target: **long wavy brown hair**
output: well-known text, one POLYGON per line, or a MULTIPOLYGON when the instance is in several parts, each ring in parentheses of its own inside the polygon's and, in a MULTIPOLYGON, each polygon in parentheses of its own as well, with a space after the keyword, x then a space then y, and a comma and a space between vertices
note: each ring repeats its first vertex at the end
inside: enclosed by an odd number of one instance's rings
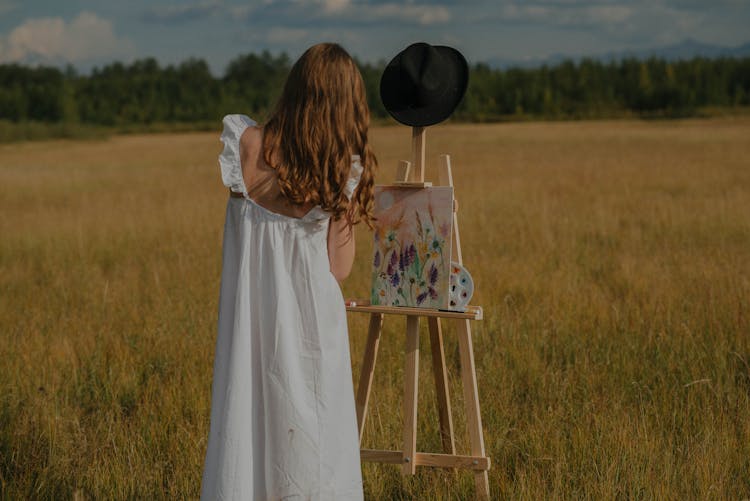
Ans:
POLYGON ((355 224, 362 220, 372 228, 373 175, 378 162, 368 143, 368 132, 370 116, 364 83, 355 62, 340 45, 332 43, 322 43, 311 47, 295 62, 287 78, 281 95, 271 116, 264 126, 263 147, 264 162, 276 170, 281 194, 293 204, 308 204, 319 205, 336 219, 346 216, 355 224), (350 172, 353 154, 359 155, 364 170, 350 202, 344 191, 350 172))

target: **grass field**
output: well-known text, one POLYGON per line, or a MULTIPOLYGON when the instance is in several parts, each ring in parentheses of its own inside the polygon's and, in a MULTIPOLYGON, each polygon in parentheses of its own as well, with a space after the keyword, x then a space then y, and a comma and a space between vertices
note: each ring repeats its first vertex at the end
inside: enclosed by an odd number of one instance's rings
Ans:
MULTIPOLYGON (((475 323, 474 344, 493 499, 744 499, 750 493, 750 118, 655 122, 630 121, 438 126, 428 132, 428 168, 435 166, 437 153, 452 153, 465 263, 478 283, 474 303, 484 306, 485 320, 475 323)), ((216 159, 220 149, 218 132, 114 137, 105 140, 20 143, 0 147, 0 499, 180 499, 198 497, 207 435, 220 268, 220 247, 226 197, 216 159)), ((381 344, 364 447, 399 448, 403 365, 403 324, 389 317, 381 344)), ((415 477, 402 477, 395 466, 365 463, 363 469, 367 499, 472 499, 473 475, 420 468, 415 477)), ((440 451, 427 331, 422 336, 418 450, 440 451)), ((378 182, 390 182, 398 159, 409 156, 409 133, 404 127, 375 128, 371 137, 381 165, 378 182)), ((457 346, 450 327, 445 332, 459 452, 469 451, 457 367, 457 346)), ((367 296, 371 245, 366 228, 358 228, 356 269, 344 285, 345 296, 367 296)), ((349 314, 354 378, 358 376, 366 333, 366 317, 349 314)))

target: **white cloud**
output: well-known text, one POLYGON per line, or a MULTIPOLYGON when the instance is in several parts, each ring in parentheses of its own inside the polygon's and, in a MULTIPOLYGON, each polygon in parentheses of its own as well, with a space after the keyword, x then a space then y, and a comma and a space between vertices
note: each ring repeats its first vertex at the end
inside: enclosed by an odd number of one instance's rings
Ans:
POLYGON ((244 5, 232 6, 227 7, 227 11, 232 18, 239 18, 244 19, 248 17, 256 8, 256 6, 245 4, 244 5))
POLYGON ((361 13, 371 19, 381 21, 395 21, 416 23, 422 25, 442 24, 451 20, 451 12, 446 7, 415 4, 410 4, 406 5, 391 3, 376 5, 360 5, 361 13))
POLYGON ((267 5, 293 5, 295 15, 308 15, 320 20, 343 21, 350 21, 357 24, 376 24, 380 22, 390 22, 402 24, 408 24, 429 25, 446 23, 452 18, 450 10, 444 6, 410 2, 403 3, 389 2, 384 3, 354 2, 350 0, 293 0, 289 2, 268 1, 267 5))
POLYGON ((87 11, 83 11, 69 23, 59 17, 28 19, 11 31, 5 40, 0 40, 0 62, 43 62, 43 63, 92 61, 104 58, 126 56, 134 53, 134 44, 126 38, 117 38, 111 22, 87 11))
MULTIPOLYGON (((677 43, 687 38, 695 37, 707 24, 708 14, 706 9, 699 9, 693 4, 699 0, 657 0, 638 0, 630 2, 616 2, 609 0, 536 0, 526 1, 514 0, 497 8, 485 16, 473 15, 471 21, 499 22, 514 25, 522 23, 545 29, 564 29, 571 33, 590 33, 600 37, 608 44, 623 43, 636 46, 661 45, 677 43)), ((716 0, 720 2, 730 3, 734 0, 716 0)))
POLYGON ((331 13, 340 12, 350 6, 351 3, 350 0, 322 0, 321 2, 325 11, 331 13))
POLYGON ((525 5, 509 4, 503 6, 500 12, 499 17, 504 20, 523 21, 542 21, 550 17, 550 14, 553 8, 533 5, 525 5))
POLYGON ((607 24, 623 22, 631 18, 633 14, 632 8, 620 5, 612 5, 608 6, 593 6, 588 8, 585 13, 589 21, 603 23, 607 24))
POLYGON ((220 12, 224 9, 224 4, 223 0, 205 0, 200 2, 176 5, 154 7, 148 10, 143 14, 142 19, 147 22, 155 22, 168 24, 199 20, 220 12))
POLYGON ((17 8, 18 7, 18 3, 14 1, 10 0, 0 0, 0 14, 6 13, 11 11, 17 8))
POLYGON ((625 22, 633 16, 634 8, 623 5, 575 5, 571 3, 543 4, 528 4, 512 3, 504 6, 500 11, 499 16, 500 20, 534 22, 560 26, 591 26, 615 24, 625 22))

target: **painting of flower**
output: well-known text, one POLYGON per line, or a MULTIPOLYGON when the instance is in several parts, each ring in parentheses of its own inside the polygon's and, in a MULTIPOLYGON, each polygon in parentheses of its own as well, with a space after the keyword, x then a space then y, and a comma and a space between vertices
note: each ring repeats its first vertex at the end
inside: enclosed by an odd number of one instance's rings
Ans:
POLYGON ((453 187, 412 188, 393 186, 374 186, 374 208, 375 222, 372 276, 371 305, 405 306, 436 309, 449 309, 449 289, 453 195, 453 187))

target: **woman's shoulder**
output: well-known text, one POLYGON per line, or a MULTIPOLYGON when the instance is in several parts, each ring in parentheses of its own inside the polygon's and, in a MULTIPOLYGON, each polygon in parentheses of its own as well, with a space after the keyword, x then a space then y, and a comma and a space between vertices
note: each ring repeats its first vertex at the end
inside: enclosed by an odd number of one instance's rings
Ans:
POLYGON ((264 163, 262 155, 263 149, 263 145, 262 128, 256 125, 252 125, 245 128, 239 139, 239 154, 240 162, 243 178, 248 189, 258 181, 258 179, 263 177, 263 169, 264 163))
POLYGON ((223 125, 223 130, 220 139, 230 150, 238 151, 239 147, 239 141, 242 135, 248 127, 252 127, 257 125, 257 122, 246 115, 242 114, 229 114, 224 116, 222 121, 223 125))
POLYGON ((238 158, 241 158, 243 153, 254 152, 259 149, 262 141, 262 129, 257 122, 246 115, 242 114, 230 114, 223 117, 224 131, 222 135, 222 140, 225 144, 229 141, 237 152, 238 158))
POLYGON ((256 153, 261 149, 262 137, 262 128, 254 122, 246 127, 240 137, 240 150, 248 153, 256 153))

